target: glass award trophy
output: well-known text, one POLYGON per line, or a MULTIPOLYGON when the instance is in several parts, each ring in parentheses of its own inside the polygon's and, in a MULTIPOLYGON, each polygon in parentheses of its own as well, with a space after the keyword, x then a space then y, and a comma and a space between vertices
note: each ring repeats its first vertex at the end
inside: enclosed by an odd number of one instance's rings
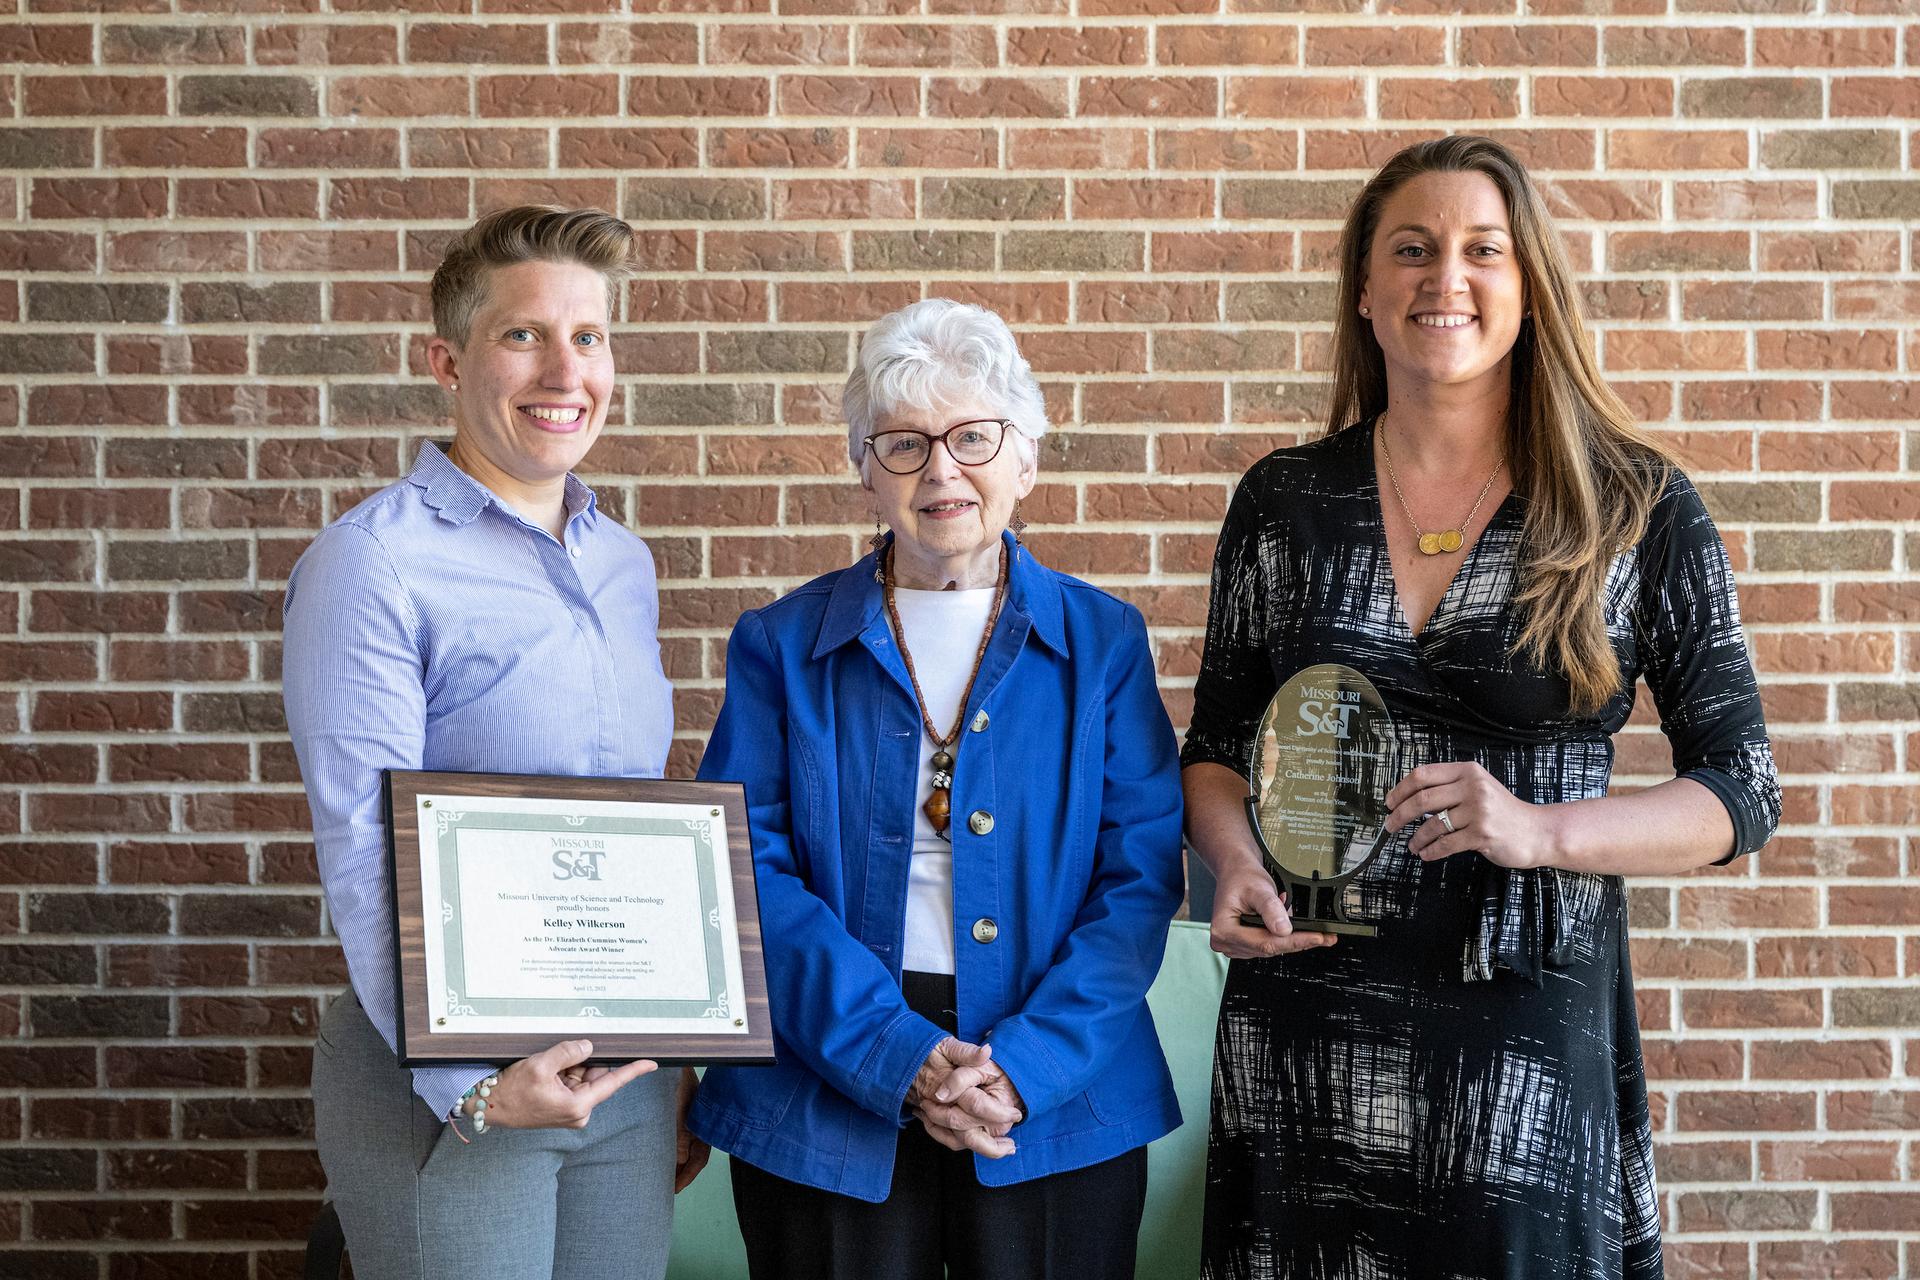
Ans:
MULTIPOLYGON (((1389 776, 1394 733, 1391 719, 1377 690, 1362 672, 1342 664, 1320 664, 1298 672, 1276 692, 1263 718, 1248 772, 1255 790, 1246 799, 1248 820, 1276 886, 1285 894, 1295 930, 1371 936, 1377 928, 1348 918, 1347 887, 1388 842, 1386 795, 1395 780, 1389 776)), ((1251 912, 1240 917, 1243 924, 1261 928, 1265 921, 1251 912)))

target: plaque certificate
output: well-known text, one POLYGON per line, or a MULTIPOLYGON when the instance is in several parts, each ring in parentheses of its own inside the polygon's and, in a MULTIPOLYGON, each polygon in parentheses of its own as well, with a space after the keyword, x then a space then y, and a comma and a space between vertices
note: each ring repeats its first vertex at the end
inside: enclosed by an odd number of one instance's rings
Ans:
POLYGON ((773 1061, 750 840, 739 784, 389 770, 386 795, 398 944, 400 1060, 407 1065, 480 1061, 511 1062, 573 1037, 593 1040, 595 1061, 760 1063, 773 1061))
MULTIPOLYGON (((1277 691, 1263 717, 1249 773, 1254 788, 1246 800, 1248 820, 1277 886, 1286 894, 1293 927, 1307 931, 1373 935, 1376 927, 1349 918, 1347 886, 1387 843, 1385 796, 1395 780, 1388 775, 1394 738, 1392 721, 1377 690, 1362 672, 1341 664, 1319 664, 1297 673, 1277 691)), ((1241 923, 1259 927, 1263 923, 1257 915, 1245 915, 1241 923)))

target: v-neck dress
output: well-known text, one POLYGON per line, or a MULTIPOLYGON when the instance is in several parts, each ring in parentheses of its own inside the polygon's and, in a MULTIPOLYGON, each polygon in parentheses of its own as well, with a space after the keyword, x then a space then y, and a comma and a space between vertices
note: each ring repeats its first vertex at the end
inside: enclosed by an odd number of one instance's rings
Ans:
MULTIPOLYGON (((1597 1280, 1662 1275, 1649 1115, 1628 958, 1624 888, 1619 877, 1503 869, 1470 852, 1425 865, 1407 852, 1407 827, 1348 890, 1352 914, 1379 932, 1292 956, 1232 963, 1218 1029, 1207 1192, 1205 1275, 1213 1280, 1392 1280, 1403 1277, 1597 1280)), ((1521 621, 1512 606, 1526 499, 1511 494, 1470 549, 1423 630, 1414 636, 1398 603, 1383 527, 1369 421, 1310 444, 1268 455, 1241 481, 1220 538, 1205 652, 1182 763, 1216 762, 1246 775, 1261 715, 1281 681, 1317 662, 1354 665, 1375 683, 1394 721, 1392 779, 1426 762, 1475 760, 1523 800, 1550 804, 1606 794, 1616 733, 1631 712, 1636 675, 1651 688, 1679 775, 1698 780, 1728 807, 1738 856, 1763 844, 1779 818, 1779 795, 1725 551, 1692 485, 1675 472, 1657 502, 1645 537, 1611 563, 1602 608, 1625 677, 1618 693, 1593 715, 1571 713, 1565 677, 1512 656, 1521 621)))

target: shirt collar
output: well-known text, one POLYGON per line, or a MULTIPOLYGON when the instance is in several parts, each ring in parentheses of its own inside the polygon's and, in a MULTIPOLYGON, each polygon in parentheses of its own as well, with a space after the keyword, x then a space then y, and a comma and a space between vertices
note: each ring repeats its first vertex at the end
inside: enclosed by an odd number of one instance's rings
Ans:
MULTIPOLYGON (((1062 657, 1069 656, 1064 624, 1064 613, 1059 583, 1010 532, 1002 532, 1002 540, 1009 552, 1009 586, 1004 612, 1029 622, 1033 634, 1062 657)), ((873 624, 885 625, 881 585, 874 578, 880 552, 875 551, 840 573, 834 583, 812 656, 817 658, 863 635, 873 624)))
MULTIPOLYGON (((422 491, 423 500, 444 520, 457 526, 467 525, 489 505, 505 506, 492 492, 453 463, 439 442, 428 440, 422 442, 408 480, 422 491)), ((564 506, 569 524, 584 513, 586 526, 592 527, 597 520, 597 500, 593 490, 569 472, 564 481, 564 506)))

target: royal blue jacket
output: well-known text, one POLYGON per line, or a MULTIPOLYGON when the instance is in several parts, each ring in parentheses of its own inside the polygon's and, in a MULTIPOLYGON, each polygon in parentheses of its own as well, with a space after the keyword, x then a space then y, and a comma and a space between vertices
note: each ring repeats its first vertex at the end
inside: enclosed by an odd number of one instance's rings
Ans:
MULTIPOLYGON (((1179 1107, 1144 996, 1161 962, 1168 924, 1181 898, 1181 797, 1174 735, 1161 701, 1141 613, 1090 585, 1047 569, 1021 548, 1012 549, 1009 590, 964 714, 952 794, 958 1035, 987 1043, 1024 1098, 1029 1117, 1012 1131, 1017 1153, 1000 1160, 974 1157, 981 1183, 1001 1186, 1095 1163, 1143 1145, 1180 1124, 1179 1107)), ((876 1202, 888 1197, 906 1090, 943 1031, 908 1008, 899 985, 922 725, 869 557, 741 617, 728 642, 726 698, 699 776, 744 782, 752 830, 777 1066, 709 1069, 690 1117, 691 1129, 718 1149, 789 1180, 876 1202)))

